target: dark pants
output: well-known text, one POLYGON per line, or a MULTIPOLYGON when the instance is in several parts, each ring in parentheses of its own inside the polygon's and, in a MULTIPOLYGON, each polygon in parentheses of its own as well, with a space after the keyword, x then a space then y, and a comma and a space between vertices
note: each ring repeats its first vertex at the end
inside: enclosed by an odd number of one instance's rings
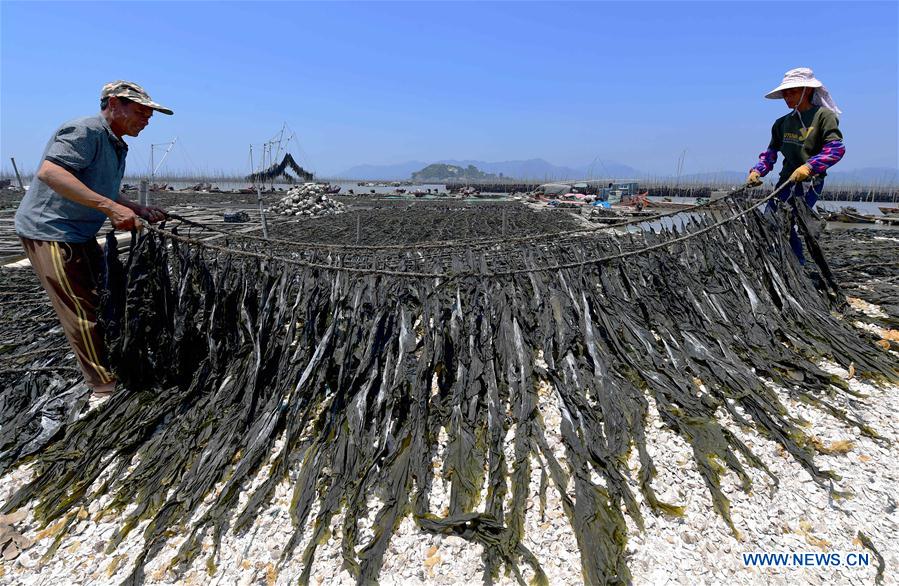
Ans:
POLYGON ((85 382, 92 388, 109 384, 115 380, 107 367, 107 361, 102 334, 97 325, 97 309, 99 301, 99 287, 103 269, 102 251, 94 239, 84 243, 72 243, 36 240, 20 237, 24 249, 36 274, 47 293, 69 343, 74 351, 84 376, 85 382))
MULTIPOLYGON (((795 197, 804 199, 808 207, 813 210, 815 205, 823 190, 823 180, 818 179, 809 183, 797 183, 784 190, 784 191, 776 197, 783 202, 788 202, 791 197, 795 197)), ((790 244, 794 253, 799 260, 800 264, 805 265, 805 259, 803 251, 802 242, 798 234, 796 227, 795 218, 791 225, 790 238, 790 244)), ((774 212, 779 204, 776 200, 772 200, 767 204, 766 212, 774 212)))

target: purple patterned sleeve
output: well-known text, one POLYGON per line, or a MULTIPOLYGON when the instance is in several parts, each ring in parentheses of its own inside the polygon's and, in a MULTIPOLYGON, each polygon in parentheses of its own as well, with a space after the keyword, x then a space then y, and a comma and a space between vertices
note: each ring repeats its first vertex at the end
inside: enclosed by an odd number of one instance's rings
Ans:
POLYGON ((768 149, 759 155, 759 162, 750 169, 757 171, 763 177, 767 175, 770 172, 777 160, 777 151, 772 149, 768 149))
POLYGON ((807 164, 815 174, 820 174, 836 163, 841 160, 845 153, 845 148, 841 140, 836 140, 825 143, 820 153, 808 159, 807 164))

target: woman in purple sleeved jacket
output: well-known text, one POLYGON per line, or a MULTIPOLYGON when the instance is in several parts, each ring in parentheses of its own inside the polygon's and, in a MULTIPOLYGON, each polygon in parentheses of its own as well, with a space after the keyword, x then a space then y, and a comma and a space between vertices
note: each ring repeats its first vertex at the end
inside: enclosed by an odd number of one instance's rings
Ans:
MULTIPOLYGON (((771 171, 777 159, 778 151, 785 156, 777 185, 790 181, 795 183, 778 197, 785 202, 790 196, 803 197, 809 208, 813 208, 822 191, 827 169, 838 162, 845 153, 838 117, 841 112, 834 103, 826 87, 814 75, 810 68, 796 68, 786 73, 781 84, 764 97, 771 99, 783 99, 791 112, 776 120, 771 131, 771 140, 766 151, 760 154, 758 163, 750 170, 747 182, 750 186, 762 185, 761 179, 771 171)), ((801 243, 794 226, 790 238, 792 248, 803 265, 804 257, 801 243)))

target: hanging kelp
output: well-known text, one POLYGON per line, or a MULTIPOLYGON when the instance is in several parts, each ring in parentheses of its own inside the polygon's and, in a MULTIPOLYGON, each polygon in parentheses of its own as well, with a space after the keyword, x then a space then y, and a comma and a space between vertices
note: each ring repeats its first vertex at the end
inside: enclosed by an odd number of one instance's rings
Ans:
MULTIPOLYGON (((405 244, 378 246, 257 239, 233 235, 210 244, 195 238, 198 227, 148 230, 134 242, 124 268, 109 254, 111 274, 124 270, 125 280, 114 280, 104 313, 112 364, 126 390, 68 429, 35 460, 36 476, 2 508, 7 512, 34 501, 36 518, 47 523, 108 493, 108 513, 128 510, 107 548, 110 553, 144 519, 145 542, 128 582, 141 583, 146 563, 161 551, 172 531, 187 531, 174 563, 182 569, 200 555, 204 537, 213 536, 213 560, 226 530, 245 530, 273 499, 277 485, 290 478, 294 489, 290 513, 295 531, 283 546, 282 561, 301 556, 307 583, 313 560, 334 516, 343 511, 342 553, 345 566, 362 585, 377 580, 387 546, 402 519, 410 515, 422 532, 459 536, 483 546, 486 581, 505 570, 518 580, 547 581, 537 559, 522 540, 533 462, 558 493, 581 552, 581 567, 586 584, 628 582, 625 514, 642 528, 642 513, 628 482, 627 454, 637 450, 639 490, 654 513, 679 514, 678 507, 658 500, 653 487, 655 465, 647 449, 645 422, 652 401, 665 425, 688 442, 717 512, 733 527, 720 476, 732 471, 750 489, 745 463, 771 473, 725 422, 724 414, 776 441, 822 485, 833 477, 814 463, 814 444, 763 379, 788 388, 793 396, 874 437, 878 434, 837 407, 831 393, 853 393, 844 383, 815 366, 825 356, 870 377, 898 380, 890 355, 833 315, 830 298, 817 289, 791 252, 783 225, 792 211, 781 205, 781 218, 730 202, 724 211, 694 214, 652 230, 625 232, 562 230, 550 236, 535 228, 545 216, 516 207, 516 233, 501 237, 512 212, 484 211, 491 234, 473 228, 461 241, 427 242, 424 234, 444 234, 445 212, 418 211, 405 244), (561 410, 565 461, 550 449, 537 395, 540 384, 549 384, 561 410), (434 460, 439 459, 450 485, 449 507, 439 516, 431 508, 434 460), (241 506, 239 496, 265 464, 270 473, 241 506), (362 539, 359 522, 374 515, 373 537, 362 539)), ((391 215, 368 218, 387 227, 391 215)))
POLYGON ((278 163, 273 164, 268 168, 262 171, 248 175, 246 179, 253 182, 262 181, 269 181, 283 177, 291 180, 295 179, 286 172, 289 168, 294 172, 301 181, 313 181, 313 174, 302 168, 294 159, 290 153, 286 153, 283 159, 278 163))
MULTIPOLYGON (((882 327, 891 330, 899 330, 899 232, 874 229, 835 229, 825 233, 822 239, 822 247, 829 259, 832 259, 831 266, 835 274, 839 279, 847 295, 862 299, 879 306, 884 313, 865 317, 882 327)), ((893 348, 899 350, 899 338, 892 340, 893 348)))
POLYGON ((0 268, 0 474, 4 474, 14 462, 37 452, 70 420, 74 419, 86 401, 87 387, 77 384, 80 379, 80 371, 73 360, 66 357, 70 350, 47 297, 30 267, 13 269, 0 268))

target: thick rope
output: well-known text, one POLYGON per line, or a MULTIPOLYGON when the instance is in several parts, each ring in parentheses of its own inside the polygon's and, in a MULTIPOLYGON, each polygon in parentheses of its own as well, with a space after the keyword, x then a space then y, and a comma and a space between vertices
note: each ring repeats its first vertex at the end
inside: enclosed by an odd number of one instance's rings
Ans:
POLYGON ((59 351, 68 349, 70 348, 68 344, 50 348, 37 350, 16 354, 0 355, 0 362, 8 362, 34 355, 43 355, 59 351))
POLYGON ((55 367, 49 366, 43 367, 20 368, 12 369, 0 369, 0 375, 5 374, 25 374, 31 372, 81 372, 79 368, 74 367, 62 366, 55 367))
MULTIPOLYGON (((0 301, 0 306, 5 306, 22 305, 23 301, 20 299, 10 301, 0 301)), ((49 306, 50 302, 49 298, 40 301, 40 304, 49 306)), ((39 300, 34 300, 31 302, 36 302, 39 300)))
POLYGON ((842 267, 834 270, 844 272, 861 270, 869 268, 888 267, 895 266, 899 266, 899 261, 887 261, 889 262, 866 263, 864 264, 842 267))

